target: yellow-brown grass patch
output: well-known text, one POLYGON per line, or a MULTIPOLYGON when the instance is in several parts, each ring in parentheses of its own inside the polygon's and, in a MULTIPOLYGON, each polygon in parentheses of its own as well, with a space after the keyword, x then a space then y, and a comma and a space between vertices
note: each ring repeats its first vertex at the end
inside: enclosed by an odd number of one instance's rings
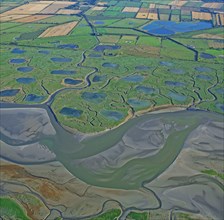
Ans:
POLYGON ((98 2, 97 5, 102 6, 107 4, 107 2, 98 2))
POLYGON ((152 3, 151 3, 149 8, 152 9, 156 8, 156 4, 152 3))
POLYGON ((70 33, 72 29, 76 26, 78 22, 76 21, 72 21, 74 22, 70 22, 65 24, 59 25, 52 27, 49 28, 42 33, 39 37, 39 38, 43 38, 57 36, 64 36, 70 33))
POLYGON ((193 38, 197 38, 212 39, 224 39, 222 36, 210 34, 208 33, 203 33, 205 34, 200 34, 192 36, 193 38))
POLYGON ((219 14, 219 18, 220 18, 221 25, 224 25, 224 14, 219 14))
POLYGON ((72 5, 76 4, 76 2, 70 2, 65 1, 61 2, 56 2, 50 5, 42 11, 40 12, 43 14, 53 14, 57 12, 59 10, 69 6, 72 5))
POLYGON ((213 2, 215 3, 206 3, 201 6, 202 7, 215 9, 219 9, 223 7, 224 4, 223 3, 219 3, 215 2, 217 3, 213 2))
POLYGON ((186 4, 188 2, 186 1, 179 1, 175 0, 170 3, 169 4, 169 5, 176 6, 180 7, 186 4))
POLYGON ((154 20, 158 20, 158 14, 156 13, 151 13, 151 11, 148 15, 148 19, 154 20))
POLYGON ((140 12, 136 15, 136 18, 145 19, 149 18, 148 17, 148 13, 144 13, 140 12))
POLYGON ((211 13, 205 12, 197 12, 193 11, 192 14, 192 19, 201 20, 212 20, 212 16, 211 13))
POLYGON ((94 11, 100 11, 106 9, 106 7, 96 6, 91 9, 94 11))
POLYGON ((74 14, 78 14, 82 11, 81 10, 77 10, 67 9, 61 9, 56 13, 58 14, 67 15, 74 14))
POLYGON ((137 7, 125 7, 122 12, 138 12, 139 10, 139 8, 137 7))
POLYGON ((54 15, 33 15, 31 16, 30 16, 18 19, 17 21, 16 19, 16 22, 27 23, 38 21, 52 16, 54 15))
POLYGON ((14 21, 15 20, 27 17, 31 16, 29 15, 8 15, 4 16, 0 16, 0 22, 14 21))

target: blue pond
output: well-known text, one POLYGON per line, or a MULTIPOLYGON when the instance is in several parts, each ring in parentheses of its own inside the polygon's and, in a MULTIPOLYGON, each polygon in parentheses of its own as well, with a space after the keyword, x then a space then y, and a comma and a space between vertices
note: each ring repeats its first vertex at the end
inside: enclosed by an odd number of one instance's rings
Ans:
POLYGON ((75 85, 79 84, 83 81, 82 80, 78 80, 67 78, 65 79, 64 80, 65 85, 66 84, 75 85))
POLYGON ((172 86, 182 87, 186 85, 185 83, 172 81, 165 81, 165 85, 172 86))
POLYGON ((169 92, 168 95, 169 97, 176 101, 182 102, 186 100, 188 98, 185 96, 177 93, 171 92, 169 92))
POLYGON ((14 58, 16 59, 12 59, 11 58, 10 63, 15 64, 19 64, 27 62, 26 61, 26 59, 20 58, 14 58))
POLYGON ((74 44, 65 44, 57 46, 57 48, 62 49, 75 49, 79 48, 79 46, 74 44))
POLYGON ((200 74, 196 76, 198 79, 209 80, 213 79, 209 76, 201 74, 200 74))
POLYGON ((54 62, 58 62, 62 63, 66 62, 70 62, 73 60, 70 58, 66 58, 58 57, 54 57, 50 59, 54 62))
POLYGON ((142 82, 144 79, 144 77, 140 75, 129 75, 131 76, 127 76, 123 78, 122 79, 128 82, 142 82))
POLYGON ((213 70, 211 68, 205 67, 196 67, 195 70, 199 72, 210 72, 213 70))
POLYGON ((150 69, 150 67, 143 65, 139 65, 141 66, 136 66, 135 69, 141 71, 145 71, 150 69))
POLYGON ((26 52, 26 51, 19 48, 14 48, 11 52, 11 53, 18 54, 22 54, 26 52))
POLYGON ((146 107, 150 106, 150 102, 148 101, 141 100, 137 99, 128 99, 128 101, 127 101, 131 106, 136 107, 146 107))
POLYGON ((47 50, 41 50, 39 51, 38 52, 38 53, 47 55, 48 54, 51 52, 47 50))
POLYGON ((44 98, 44 96, 40 96, 33 94, 28 94, 25 99, 25 101, 32 102, 41 102, 44 98))
POLYGON ((67 116, 76 117, 80 117, 82 115, 83 111, 81 110, 79 110, 72 108, 65 107, 60 110, 60 114, 67 116))
POLYGON ((18 78, 15 80, 19 83, 25 84, 29 84, 34 82, 37 80, 34 78, 29 78, 21 77, 23 78, 18 78))
POLYGON ((137 90, 140 92, 142 92, 146 94, 153 94, 155 91, 155 89, 150 87, 144 86, 137 86, 136 89, 137 90))
POLYGON ((110 63, 103 63, 102 66, 106 68, 117 68, 119 65, 118 64, 110 63))
POLYGON ((100 54, 89 54, 88 57, 93 58, 99 58, 103 56, 100 54))
POLYGON ((224 95, 224 89, 222 88, 220 88, 216 90, 217 93, 223 95, 224 95))
POLYGON ((171 21, 163 21, 159 20, 150 23, 143 27, 143 31, 144 30, 151 34, 158 35, 171 35, 177 33, 183 33, 191 31, 195 31, 200 30, 212 28, 212 24, 209 22, 202 22, 204 21, 196 22, 181 22, 179 23, 171 21))
POLYGON ((106 78, 105 74, 104 76, 102 76, 97 75, 93 77, 93 82, 97 82, 104 81, 106 78))
POLYGON ((33 70, 33 67, 21 67, 17 68, 17 72, 18 71, 25 73, 30 72, 33 70))
POLYGON ((95 21, 94 24, 99 25, 103 25, 104 23, 104 21, 95 21))
POLYGON ((6 89, 8 90, 4 90, 0 91, 0 97, 6 97, 11 96, 9 97, 14 96, 19 92, 19 89, 6 89))
POLYGON ((180 69, 170 69, 169 71, 172 73, 176 74, 180 74, 180 75, 185 73, 184 70, 180 69))
POLYGON ((51 74, 60 75, 60 74, 63 75, 71 75, 76 73, 76 71, 72 70, 55 70, 51 71, 51 74))
POLYGON ((201 58, 208 59, 212 59, 216 58, 216 57, 210 54, 206 53, 201 53, 200 56, 201 58))
POLYGON ((116 111, 105 110, 101 111, 101 114, 107 118, 111 120, 117 121, 121 120, 124 116, 123 113, 116 111))
POLYGON ((114 45, 99 45, 95 47, 94 50, 95 51, 99 52, 103 52, 105 50, 115 50, 120 49, 120 46, 114 45))
POLYGON ((103 101, 106 97, 107 95, 104 93, 100 93, 94 92, 96 93, 88 92, 84 92, 84 94, 83 92, 81 96, 84 100, 95 103, 99 103, 103 101))
POLYGON ((173 66, 173 63, 165 61, 161 61, 160 64, 162 66, 169 66, 167 67, 173 66))

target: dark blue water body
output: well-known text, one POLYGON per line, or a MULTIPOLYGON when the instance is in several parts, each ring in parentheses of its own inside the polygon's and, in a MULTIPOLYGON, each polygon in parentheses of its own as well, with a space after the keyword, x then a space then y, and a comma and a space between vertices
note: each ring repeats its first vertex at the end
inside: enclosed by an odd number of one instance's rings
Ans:
POLYGON ((60 114, 67 116, 74 117, 80 117, 82 115, 83 111, 81 110, 79 110, 72 108, 65 107, 60 110, 60 114))
POLYGON ((219 94, 224 95, 224 89, 222 88, 218 88, 220 89, 216 89, 216 92, 219 94))
POLYGON ((72 70, 55 70, 51 71, 51 74, 60 75, 72 75, 76 73, 76 71, 72 70))
POLYGON ((176 74, 181 75, 185 73, 185 71, 181 69, 170 69, 169 71, 174 74, 176 74))
POLYGON ((0 91, 0 97, 9 97, 14 96, 21 90, 17 89, 6 89, 8 90, 4 90, 0 91))
POLYGON ((102 25, 106 23, 103 21, 95 21, 94 24, 97 25, 102 25))
POLYGON ((154 21, 150 23, 143 27, 143 31, 144 30, 151 34, 158 35, 170 35, 178 33, 183 33, 187 32, 200 30, 212 28, 212 23, 208 22, 201 21, 199 22, 179 22, 179 23, 172 21, 165 21, 157 20, 159 21, 154 21))
POLYGON ((79 84, 83 82, 82 80, 79 80, 67 78, 65 80, 64 78, 64 83, 67 84, 71 85, 75 85, 79 84))
POLYGON ((137 66, 136 65, 135 70, 142 71, 146 71, 150 69, 150 67, 143 65, 139 65, 141 66, 137 66))
POLYGON ((72 44, 65 44, 61 45, 58 45, 57 48, 60 49, 77 49, 80 47, 78 45, 72 44))
POLYGON ((17 71, 25 73, 31 72, 33 69, 33 67, 27 67, 29 66, 25 67, 21 67, 17 68, 17 71))
POLYGON ((111 120, 118 121, 119 121, 124 118, 124 117, 123 113, 117 111, 103 110, 102 112, 101 110, 101 114, 105 117, 111 120))
POLYGON ((84 94, 83 92, 81 96, 84 100, 95 103, 99 103, 103 101, 104 101, 104 99, 108 96, 104 93, 100 93, 94 92, 96 93, 92 92, 84 92, 84 94))
POLYGON ((223 112, 224 112, 224 104, 222 103, 218 103, 217 102, 216 107, 219 109, 223 112))
POLYGON ((127 101, 131 106, 136 107, 147 107, 151 105, 152 104, 148 101, 141 100, 137 99, 128 99, 128 101, 127 101))
POLYGON ((121 48, 120 46, 114 45, 97 45, 94 49, 94 51, 101 52, 103 52, 105 50, 117 50, 121 48))
POLYGON ((195 70, 199 72, 210 72, 213 70, 211 68, 205 67, 196 67, 195 70))
POLYGON ((144 79, 144 77, 140 75, 129 75, 131 76, 127 76, 121 79, 125 80, 124 81, 137 83, 138 82, 142 82, 144 79))
POLYGON ((183 95, 177 93, 171 92, 169 92, 168 95, 169 97, 176 101, 183 102, 187 99, 187 97, 183 95))
POLYGON ((64 58, 58 57, 54 57, 50 59, 54 62, 56 62, 63 63, 70 62, 73 60, 70 58, 64 58))
POLYGON ((21 77, 23 78, 18 78, 15 80, 19 83, 25 84, 29 84, 34 82, 37 80, 35 78, 31 78, 21 77))
POLYGON ((173 66, 173 63, 166 61, 161 61, 160 64, 162 66, 166 66, 170 67, 173 66))
POLYGON ((136 89, 137 91, 142 92, 146 94, 152 94, 156 92, 157 91, 153 88, 145 86, 137 86, 136 89))
POLYGON ((25 99, 25 101, 32 102, 40 102, 44 100, 44 96, 40 96, 33 94, 28 94, 25 99))
POLYGON ((41 50, 39 51, 38 52, 38 53, 47 55, 50 54, 50 51, 46 50, 41 50))
POLYGON ((169 86, 182 87, 186 85, 185 83, 172 81, 165 81, 165 85, 169 86))
POLYGON ((11 58, 10 63, 15 64, 21 64, 26 62, 26 59, 20 58, 14 58, 16 59, 12 59, 11 58))
POLYGON ((104 76, 95 75, 97 76, 94 76, 92 81, 95 82, 100 82, 105 80, 106 78, 105 74, 104 76))
POLYGON ((210 54, 206 53, 201 53, 200 56, 201 58, 208 59, 214 59, 217 57, 210 54))
POLYGON ((196 76, 198 79, 209 80, 213 79, 212 78, 212 77, 206 75, 200 74, 196 76))
POLYGON ((11 53, 16 54, 22 54, 26 52, 26 51, 19 48, 14 48, 11 52, 11 53))
POLYGON ((101 58, 103 56, 100 54, 89 54, 88 57, 93 58, 101 58))
POLYGON ((118 64, 110 63, 103 63, 102 66, 106 68, 117 68, 120 66, 118 64))

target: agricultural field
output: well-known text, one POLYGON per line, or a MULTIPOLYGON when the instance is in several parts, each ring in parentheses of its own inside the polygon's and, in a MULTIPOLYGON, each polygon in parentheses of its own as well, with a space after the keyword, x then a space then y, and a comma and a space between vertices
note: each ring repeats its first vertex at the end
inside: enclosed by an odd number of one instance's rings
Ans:
POLYGON ((167 219, 186 220, 222 220, 223 189, 222 136, 224 108, 224 25, 223 2, 155 0, 142 0, 134 1, 122 0, 88 1, 2 0, 0 10, 0 67, 1 71, 0 90, 1 133, 0 142, 0 184, 1 188, 0 203, 0 219, 47 219, 51 220, 68 219, 106 220, 163 220, 167 219))

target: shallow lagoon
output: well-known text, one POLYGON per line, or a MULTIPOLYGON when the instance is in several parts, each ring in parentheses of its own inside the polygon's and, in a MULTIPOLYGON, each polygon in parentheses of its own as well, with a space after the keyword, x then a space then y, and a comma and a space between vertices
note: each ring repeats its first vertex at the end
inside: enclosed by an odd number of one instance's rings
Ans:
POLYGON ((4 90, 0 91, 0 97, 8 97, 15 96, 19 91, 19 89, 6 89, 8 90, 4 90))
POLYGON ((60 75, 71 75, 76 73, 76 71, 72 70, 55 70, 51 71, 51 74, 60 75))
POLYGON ((107 95, 105 93, 89 92, 83 92, 81 96, 84 100, 95 103, 99 103, 103 101, 106 97, 107 95))
POLYGON ((15 59, 11 59, 10 62, 10 63, 15 64, 21 64, 26 62, 26 59, 22 58, 13 58, 15 59))
POLYGON ((78 80, 69 78, 65 78, 67 79, 64 79, 64 83, 67 84, 72 85, 76 85, 82 83, 82 80, 78 80))
POLYGON ((144 30, 151 34, 158 35, 170 35, 178 33, 183 33, 193 31, 201 30, 205 29, 212 28, 212 24, 209 22, 199 21, 201 22, 179 22, 179 23, 172 21, 165 21, 157 20, 159 21, 154 21, 144 26, 143 29, 144 30))
POLYGON ((117 111, 104 110, 100 112, 102 113, 101 114, 105 117, 111 120, 117 121, 121 120, 124 116, 122 113, 117 111))
POLYGON ((62 63, 68 62, 71 62, 73 60, 70 58, 66 58, 58 57, 54 57, 50 59, 52 60, 50 61, 62 63))
POLYGON ((34 82, 37 80, 34 78, 27 78, 29 77, 25 78, 27 77, 21 77, 23 78, 18 78, 15 80, 19 83, 25 84, 29 84, 34 82))
POLYGON ((74 117, 80 117, 82 115, 83 111, 81 110, 79 110, 72 108, 65 107, 60 110, 60 114, 67 116, 74 117))
POLYGON ((25 73, 31 72, 33 69, 33 67, 29 67, 27 66, 25 67, 21 67, 17 68, 17 71, 25 73))
POLYGON ((136 83, 138 82, 142 82, 144 79, 144 77, 140 75, 129 75, 131 76, 127 76, 121 79, 125 80, 124 81, 136 83))
POLYGON ((39 102, 43 101, 44 97, 45 96, 40 96, 33 94, 28 94, 25 99, 25 101, 32 102, 39 102))

